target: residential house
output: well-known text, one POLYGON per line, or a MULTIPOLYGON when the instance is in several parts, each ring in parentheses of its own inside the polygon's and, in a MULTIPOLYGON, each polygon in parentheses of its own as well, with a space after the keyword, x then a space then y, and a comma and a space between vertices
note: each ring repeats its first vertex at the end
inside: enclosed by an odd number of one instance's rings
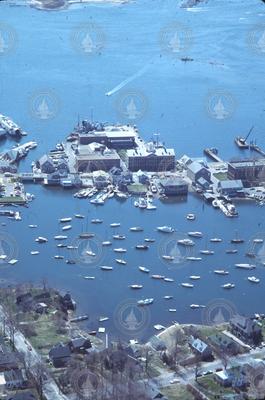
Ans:
POLYGON ((209 183, 211 182, 211 174, 209 169, 205 167, 206 166, 197 161, 193 161, 193 162, 186 165, 187 171, 187 175, 191 180, 192 182, 196 183, 198 182, 200 178, 202 178, 209 183))
POLYGON ((168 196, 178 196, 178 195, 182 196, 186 196, 188 192, 188 185, 184 180, 176 178, 168 178, 170 179, 165 179, 161 180, 160 184, 162 188, 165 195, 168 196))
POLYGON ((194 340, 193 336, 190 341, 190 345, 195 354, 199 356, 203 360, 207 360, 212 357, 212 351, 210 347, 204 342, 198 338, 194 340))
POLYGON ((13 394, 10 398, 9 396, 7 400, 37 400, 36 396, 33 393, 29 392, 23 392, 25 391, 18 393, 20 392, 13 394))
POLYGON ((21 389, 26 388, 28 380, 27 379, 26 374, 24 369, 13 369, 15 370, 11 370, 5 371, 0 374, 0 378, 1 386, 8 390, 21 389))
POLYGON ((69 346, 65 344, 60 343, 51 348, 51 349, 49 353, 49 358, 53 364, 55 368, 62 368, 66 366, 67 366, 68 362, 70 361, 71 353, 69 346))
POLYGON ((258 322, 254 319, 247 317, 246 317, 239 315, 235 315, 230 321, 230 327, 233 334, 243 341, 245 341, 248 343, 256 345, 260 344, 262 340, 262 330, 258 322))
POLYGON ((53 174, 51 173, 55 172, 55 167, 51 158, 46 154, 45 154, 37 161, 36 166, 40 169, 42 173, 53 174))
POLYGON ((231 197, 242 196, 243 194, 243 184, 241 180, 226 180, 218 182, 218 190, 221 194, 230 196, 231 197))
POLYGON ((89 339, 81 337, 80 337, 72 339, 69 343, 69 347, 72 353, 86 353, 86 350, 92 347, 91 342, 89 339))

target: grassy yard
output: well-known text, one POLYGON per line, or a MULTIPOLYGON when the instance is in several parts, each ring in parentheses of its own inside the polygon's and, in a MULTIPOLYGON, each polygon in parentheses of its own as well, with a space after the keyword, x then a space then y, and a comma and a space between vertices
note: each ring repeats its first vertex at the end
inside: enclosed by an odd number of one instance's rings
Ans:
POLYGON ((194 396, 187 390, 185 385, 178 384, 175 384, 171 385, 162 389, 161 392, 162 394, 168 398, 168 400, 194 400, 194 396))
POLYGON ((214 173, 213 176, 220 181, 228 180, 228 178, 227 173, 220 172, 218 173, 214 173))
POLYGON ((226 388, 218 384, 215 380, 213 376, 204 376, 206 377, 202 377, 198 378, 198 383, 200 384, 200 388, 202 392, 206 392, 205 393, 209 398, 214 400, 215 399, 215 395, 221 396, 227 394, 235 394, 235 393, 232 388, 226 388))

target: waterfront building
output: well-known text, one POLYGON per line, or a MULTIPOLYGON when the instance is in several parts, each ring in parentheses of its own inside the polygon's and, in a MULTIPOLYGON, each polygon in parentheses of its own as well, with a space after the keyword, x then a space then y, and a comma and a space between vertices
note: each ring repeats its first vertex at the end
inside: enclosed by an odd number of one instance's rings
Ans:
POLYGON ((228 178, 232 180, 242 180, 244 187, 254 186, 258 186, 265 182, 265 157, 260 159, 253 160, 249 159, 233 161, 228 163, 228 178))
POLYGON ((114 167, 120 167, 120 163, 121 161, 119 156, 115 150, 107 148, 106 146, 94 142, 87 145, 79 145, 76 151, 75 158, 75 168, 77 172, 91 172, 99 170, 108 171, 114 167))
POLYGON ((46 154, 45 153, 36 163, 36 167, 41 170, 42 173, 52 174, 55 170, 55 168, 52 159, 46 154))
POLYGON ((3 160, 0 160, 0 173, 10 172, 11 173, 16 173, 17 171, 17 166, 15 164, 11 164, 9 161, 5 160, 1 159, 3 160))
POLYGON ((51 348, 51 349, 49 353, 49 357, 55 368, 59 368, 66 367, 69 361, 70 361, 71 353, 69 346, 61 343, 60 343, 51 348))
POLYGON ((243 194, 243 184, 241 180, 226 180, 218 182, 218 190, 221 194, 230 196, 231 197, 239 196, 243 194))
POLYGON ((78 135, 79 137, 79 143, 82 145, 86 145, 94 142, 102 144, 110 148, 117 149, 127 149, 135 147, 135 143, 138 133, 137 128, 129 125, 105 125, 101 124, 98 126, 93 128, 91 124, 84 120, 81 127, 79 127, 78 135))
POLYGON ((127 150, 125 160, 128 170, 135 172, 139 170, 146 171, 150 171, 157 172, 174 170, 175 166, 175 153, 174 149, 167 149, 164 145, 158 144, 153 143, 153 142, 145 144, 143 141, 137 141, 137 148, 127 150))
POLYGON ((197 184, 201 177, 202 178, 209 183, 211 182, 211 173, 209 169, 204 165, 197 161, 191 161, 193 162, 188 162, 186 165, 187 171, 187 175, 191 180, 193 182, 197 184))
POLYGON ((259 344, 262 340, 262 330, 255 319, 253 319, 239 315, 235 315, 230 321, 230 327, 233 334, 243 341, 245 341, 248 343, 259 344))
POLYGON ((178 195, 182 196, 186 196, 188 193, 188 185, 184 180, 177 178, 170 178, 168 179, 164 179, 160 181, 160 184, 163 190, 163 193, 168 196, 178 196, 178 195))

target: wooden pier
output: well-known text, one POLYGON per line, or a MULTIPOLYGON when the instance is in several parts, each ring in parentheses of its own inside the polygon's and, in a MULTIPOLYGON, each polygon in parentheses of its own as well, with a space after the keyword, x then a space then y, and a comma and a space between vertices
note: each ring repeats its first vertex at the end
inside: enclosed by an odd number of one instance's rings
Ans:
POLYGON ((223 160, 218 156, 218 150, 216 149, 211 148, 207 148, 205 149, 204 150, 204 154, 206 155, 210 158, 216 162, 221 162, 222 164, 223 160))

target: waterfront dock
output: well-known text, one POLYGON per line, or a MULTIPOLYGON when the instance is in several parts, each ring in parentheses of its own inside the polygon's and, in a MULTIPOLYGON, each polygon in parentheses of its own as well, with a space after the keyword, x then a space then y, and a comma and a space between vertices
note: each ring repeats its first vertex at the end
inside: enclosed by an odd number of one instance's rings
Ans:
POLYGON ((204 149, 204 154, 208 156, 210 158, 216 162, 221 162, 221 163, 225 162, 218 156, 218 150, 215 148, 208 148, 204 149))

